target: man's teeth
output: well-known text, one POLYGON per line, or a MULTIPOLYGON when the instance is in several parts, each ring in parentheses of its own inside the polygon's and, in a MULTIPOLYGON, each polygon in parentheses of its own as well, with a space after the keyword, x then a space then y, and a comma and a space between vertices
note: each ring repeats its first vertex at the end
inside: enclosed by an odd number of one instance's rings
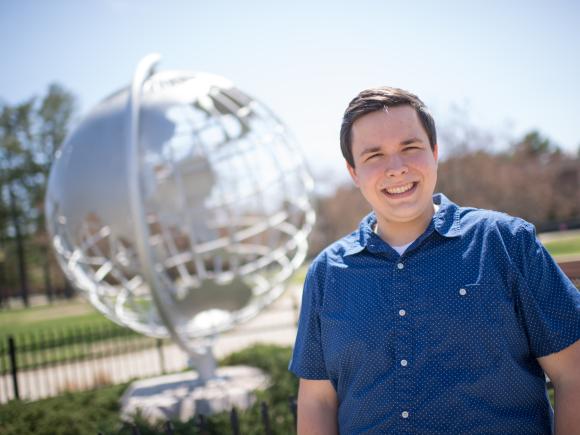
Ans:
POLYGON ((390 194, 400 194, 405 192, 409 190, 413 187, 414 183, 409 183, 407 184, 402 186, 390 188, 386 188, 386 191, 390 194))

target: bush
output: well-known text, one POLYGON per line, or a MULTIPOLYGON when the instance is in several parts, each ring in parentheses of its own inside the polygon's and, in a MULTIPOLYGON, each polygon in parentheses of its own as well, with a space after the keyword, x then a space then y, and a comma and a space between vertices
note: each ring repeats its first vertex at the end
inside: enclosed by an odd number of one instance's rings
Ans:
POLYGON ((118 401, 127 384, 123 384, 94 391, 75 393, 70 393, 57 397, 28 403, 19 401, 13 401, 0 407, 0 433, 7 435, 37 434, 56 435, 67 435, 88 434, 95 435, 99 432, 108 433, 113 433, 119 428, 119 419, 118 415, 119 407, 118 401))

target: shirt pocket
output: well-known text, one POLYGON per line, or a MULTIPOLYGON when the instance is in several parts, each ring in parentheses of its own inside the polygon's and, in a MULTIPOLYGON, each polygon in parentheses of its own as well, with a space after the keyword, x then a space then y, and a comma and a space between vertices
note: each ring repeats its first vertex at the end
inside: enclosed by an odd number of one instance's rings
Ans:
POLYGON ((490 283, 477 283, 456 286, 434 291, 431 295, 431 305, 430 310, 433 314, 427 327, 427 341, 431 351, 429 357, 436 365, 451 370, 475 370, 492 368, 499 366, 502 335, 501 330, 501 318, 494 306, 494 295, 497 287, 490 283))

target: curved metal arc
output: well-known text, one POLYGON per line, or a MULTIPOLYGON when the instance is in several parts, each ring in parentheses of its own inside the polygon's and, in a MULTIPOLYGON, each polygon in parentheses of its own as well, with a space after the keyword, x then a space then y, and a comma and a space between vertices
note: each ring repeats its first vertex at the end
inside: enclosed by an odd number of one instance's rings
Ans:
POLYGON ((139 148, 139 132, 141 93, 143 85, 152 74, 155 66, 162 57, 158 54, 150 54, 140 61, 134 74, 127 106, 128 136, 128 164, 128 186, 131 215, 134 225, 137 254, 143 270, 143 275, 150 288, 153 298, 161 319, 173 340, 188 354, 196 367, 201 380, 207 380, 215 375, 215 362, 210 349, 206 347, 205 352, 197 352, 193 350, 187 341, 175 327, 170 309, 173 304, 170 293, 164 290, 155 270, 155 262, 148 243, 150 235, 143 203, 140 175, 141 154, 139 148))

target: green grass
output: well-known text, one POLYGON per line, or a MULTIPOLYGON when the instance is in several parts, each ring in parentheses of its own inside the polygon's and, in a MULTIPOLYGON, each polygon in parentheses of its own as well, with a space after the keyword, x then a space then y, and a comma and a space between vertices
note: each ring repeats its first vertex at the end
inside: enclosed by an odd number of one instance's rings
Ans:
POLYGON ((15 309, 0 312, 0 355, 7 350, 7 336, 15 337, 18 354, 18 364, 21 369, 33 368, 50 365, 63 361, 80 360, 102 356, 114 349, 125 348, 129 351, 154 346, 155 341, 117 325, 98 312, 87 302, 82 299, 73 301, 61 302, 50 305, 38 306, 29 308, 15 309))
POLYGON ((557 240, 553 240, 543 244, 552 256, 580 254, 580 236, 576 236, 557 240))
POLYGON ((94 309, 89 303, 80 299, 70 302, 60 302, 50 305, 36 306, 28 308, 11 309, 0 312, 0 335, 31 333, 41 333, 48 330, 59 329, 66 329, 79 328, 88 326, 107 325, 113 323, 94 309))
POLYGON ((305 280, 307 271, 310 263, 308 262, 298 268, 294 274, 292 276, 289 281, 289 284, 294 285, 298 285, 302 286, 305 280))

